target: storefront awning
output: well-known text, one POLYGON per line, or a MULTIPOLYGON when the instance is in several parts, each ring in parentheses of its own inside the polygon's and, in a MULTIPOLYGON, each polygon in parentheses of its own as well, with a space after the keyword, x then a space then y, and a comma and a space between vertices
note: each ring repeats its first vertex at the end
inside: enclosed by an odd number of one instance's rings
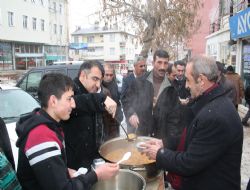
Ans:
POLYGON ((61 60, 65 60, 66 58, 66 56, 57 56, 51 55, 47 55, 46 58, 46 60, 52 61, 61 60))

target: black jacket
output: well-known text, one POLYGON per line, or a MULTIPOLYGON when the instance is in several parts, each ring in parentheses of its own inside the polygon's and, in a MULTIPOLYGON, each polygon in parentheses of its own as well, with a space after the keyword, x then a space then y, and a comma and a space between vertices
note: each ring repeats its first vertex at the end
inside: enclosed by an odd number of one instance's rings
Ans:
POLYGON ((203 95, 193 102, 192 109, 195 117, 187 129, 185 148, 184 152, 177 152, 166 149, 160 149, 157 154, 156 162, 159 167, 175 173, 183 177, 182 186, 181 190, 220 190, 224 189, 231 190, 240 190, 240 171, 242 150, 243 138, 243 131, 240 118, 233 104, 224 94, 224 90, 220 87, 217 87, 207 94, 203 95))
MULTIPOLYGON (((154 134, 153 102, 154 94, 154 90, 152 82, 153 78, 153 73, 149 72, 138 78, 132 82, 131 86, 130 86, 122 99, 122 102, 124 113, 127 119, 129 119, 132 114, 136 113, 140 121, 138 130, 137 131, 138 135, 150 136, 154 134)), ((165 78, 161 85, 159 92, 159 94, 168 86, 170 86, 170 84, 166 76, 165 78)), ((157 104, 160 106, 162 105, 157 104)))
POLYGON ((80 175, 75 178, 70 178, 67 169, 63 135, 60 124, 51 118, 47 113, 42 110, 36 109, 29 115, 21 118, 17 124, 16 130, 18 135, 17 146, 19 149, 19 157, 17 173, 18 178, 24 190, 68 190, 89 189, 97 180, 96 172, 91 172, 85 175, 80 175), (36 131, 37 129, 37 133, 33 133, 36 131))
POLYGON ((105 137, 104 138, 105 141, 119 136, 120 134, 120 124, 123 119, 123 113, 121 109, 120 95, 118 91, 118 86, 115 80, 110 81, 112 82, 107 82, 103 81, 102 84, 103 88, 102 89, 104 93, 105 94, 104 90, 105 92, 106 90, 106 95, 108 95, 117 103, 117 107, 115 117, 114 119, 111 114, 109 114, 106 110, 105 113, 103 115, 104 133, 105 137))
POLYGON ((98 151, 99 147, 102 142, 103 138, 103 134, 102 123, 98 121, 97 113, 102 113, 105 109, 104 103, 106 96, 101 93, 88 93, 84 86, 80 82, 78 78, 73 81, 75 82, 74 91, 75 95, 74 97, 76 104, 76 108, 72 112, 70 119, 64 123, 64 128, 66 148, 67 160, 69 168, 77 169, 81 167, 90 168, 91 164, 95 158, 99 157, 98 151))
POLYGON ((171 86, 166 87, 163 92, 162 92, 156 105, 154 109, 154 131, 155 137, 160 138, 158 139, 163 139, 164 145, 164 147, 168 147, 167 148, 175 151, 180 141, 180 139, 183 129, 188 126, 192 117, 191 112, 188 106, 181 105, 179 99, 178 93, 176 89, 171 85, 171 86))

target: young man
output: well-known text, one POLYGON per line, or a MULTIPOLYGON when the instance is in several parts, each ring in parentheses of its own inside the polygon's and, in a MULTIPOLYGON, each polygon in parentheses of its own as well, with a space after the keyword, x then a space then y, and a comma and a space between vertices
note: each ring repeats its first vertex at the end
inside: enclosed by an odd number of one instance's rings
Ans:
POLYGON ((79 190, 88 189, 98 180, 106 179, 110 178, 116 174, 119 168, 116 164, 105 164, 90 172, 85 175, 81 175, 73 177, 76 170, 68 169, 66 163, 66 157, 64 143, 64 135, 61 127, 60 120, 69 120, 72 109, 76 106, 74 99, 72 98, 74 94, 73 89, 73 81, 68 77, 58 73, 51 73, 43 76, 38 89, 38 97, 41 103, 41 109, 36 109, 31 114, 20 119, 16 130, 19 137, 16 145, 19 147, 19 158, 17 174, 23 189, 28 190, 79 190))

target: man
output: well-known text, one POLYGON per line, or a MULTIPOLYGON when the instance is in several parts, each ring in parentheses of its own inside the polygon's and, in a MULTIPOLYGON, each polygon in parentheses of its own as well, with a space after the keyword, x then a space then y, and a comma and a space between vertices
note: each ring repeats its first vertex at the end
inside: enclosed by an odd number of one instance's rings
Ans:
POLYGON ((191 96, 193 100, 191 108, 194 114, 194 119, 188 127, 181 140, 185 142, 183 152, 177 151, 172 151, 163 147, 161 141, 157 140, 146 143, 144 152, 152 159, 156 159, 157 166, 171 172, 173 172, 183 177, 179 189, 186 190, 219 190, 223 189, 232 190, 240 190, 240 172, 243 137, 243 132, 241 122, 238 114, 234 107, 233 103, 224 95, 224 90, 216 83, 218 70, 215 61, 209 58, 199 56, 191 59, 188 63, 186 69, 186 87, 190 89, 191 96))
MULTIPOLYGON (((144 57, 140 56, 139 56, 135 58, 134 63, 134 71, 126 77, 124 77, 122 82, 121 97, 121 103, 124 104, 124 97, 134 80, 139 77, 143 75, 146 71, 146 59, 144 57)), ((133 133, 135 130, 136 129, 130 126, 128 119, 125 114, 127 126, 127 132, 129 133, 133 133)))
MULTIPOLYGON (((75 95, 74 99, 80 95, 84 95, 88 96, 87 102, 87 106, 76 107, 72 112, 70 119, 64 123, 64 128, 66 148, 67 159, 68 167, 75 169, 77 169, 81 167, 90 168, 94 158, 100 158, 98 151, 100 144, 104 141, 103 126, 102 115, 106 108, 109 113, 113 113, 113 118, 116 111, 116 103, 112 100, 115 106, 109 106, 106 102, 111 100, 110 98, 102 93, 97 93, 101 86, 101 81, 103 77, 104 70, 100 62, 96 61, 86 61, 80 66, 78 77, 74 79, 74 91, 75 95)), ((81 99, 79 105, 84 105, 86 102, 81 99)))
POLYGON ((234 69, 231 65, 227 67, 226 78, 233 82, 234 86, 235 84, 236 92, 236 98, 234 102, 235 104, 236 109, 238 109, 238 104, 240 104, 241 103, 243 98, 244 98, 244 85, 242 80, 241 79, 240 75, 237 73, 235 73, 234 69))
POLYGON ((174 65, 175 64, 169 64, 167 70, 167 76, 171 84, 174 80, 175 80, 177 75, 177 71, 174 65))
POLYGON ((222 62, 216 61, 216 64, 218 68, 218 79, 217 83, 223 87, 226 93, 226 95, 235 105, 236 99, 236 89, 234 83, 230 80, 225 77, 225 74, 226 72, 224 68, 224 64, 220 63, 222 62))
POLYGON ((73 98, 73 81, 68 77, 62 74, 56 73, 51 73, 43 76, 39 85, 38 92, 38 97, 41 103, 41 109, 34 110, 31 114, 20 119, 17 125, 17 133, 19 137, 16 145, 19 147, 19 158, 17 174, 23 189, 28 190, 59 190, 63 189, 68 190, 77 190, 88 189, 98 180, 108 179, 114 176, 118 171, 119 167, 115 164, 111 164, 107 163, 90 172, 85 175, 81 174, 75 177, 73 176, 77 171, 67 168, 64 141, 64 137, 60 120, 69 120, 71 111, 77 106, 73 98))
POLYGON ((134 63, 134 71, 126 77, 124 77, 122 83, 121 97, 122 99, 124 95, 131 84, 135 79, 143 75, 146 71, 146 59, 144 57, 140 56, 139 56, 135 58, 134 63))
POLYGON ((116 111, 115 118, 111 118, 113 117, 108 113, 104 113, 104 118, 103 120, 104 124, 104 128, 105 140, 108 140, 112 138, 118 137, 120 134, 119 127, 121 122, 123 118, 123 114, 121 109, 120 96, 119 92, 118 91, 118 86, 116 82, 115 75, 115 71, 112 65, 107 63, 105 64, 104 65, 104 75, 102 83, 102 86, 108 90, 107 94, 110 94, 110 97, 117 103, 117 107, 116 111))
POLYGON ((185 88, 186 81, 185 76, 185 62, 181 60, 174 62, 174 66, 176 69, 176 73, 177 71, 176 77, 172 84, 176 89, 178 92, 179 97, 183 104, 187 104, 188 100, 190 96, 190 95, 189 91, 185 88))
POLYGON ((154 53, 153 60, 153 70, 136 79, 131 85, 128 89, 124 96, 122 100, 124 113, 130 124, 133 128, 137 128, 138 135, 150 136, 154 134, 153 127, 154 124, 153 113, 154 106, 156 105, 158 98, 164 89, 168 86, 171 86, 166 76, 166 71, 168 66, 169 56, 167 52, 163 50, 158 50, 154 53))

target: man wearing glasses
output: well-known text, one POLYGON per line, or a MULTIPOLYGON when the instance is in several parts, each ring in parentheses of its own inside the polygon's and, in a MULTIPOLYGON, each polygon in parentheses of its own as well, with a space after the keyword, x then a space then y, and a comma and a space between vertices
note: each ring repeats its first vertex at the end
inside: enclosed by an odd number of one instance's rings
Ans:
POLYGON ((110 98, 102 93, 96 93, 100 90, 102 79, 104 75, 104 71, 103 67, 99 61, 92 60, 94 61, 87 61, 82 64, 79 70, 78 76, 74 80, 74 97, 75 101, 79 100, 79 105, 86 105, 81 107, 77 107, 72 111, 71 116, 69 120, 65 122, 64 132, 65 134, 66 151, 68 167, 73 169, 77 169, 81 167, 90 168, 90 167, 94 158, 99 158, 98 150, 100 145, 103 141, 103 122, 98 120, 101 118, 97 116, 101 114, 106 110, 114 117, 116 112, 116 108, 117 104, 110 98), (81 98, 80 99, 81 95, 86 95, 86 98, 81 98))

